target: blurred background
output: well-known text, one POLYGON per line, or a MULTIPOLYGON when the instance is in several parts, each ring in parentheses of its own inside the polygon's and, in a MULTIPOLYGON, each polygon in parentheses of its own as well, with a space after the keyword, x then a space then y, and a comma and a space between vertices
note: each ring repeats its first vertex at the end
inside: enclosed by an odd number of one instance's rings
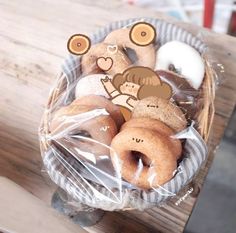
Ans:
MULTIPOLYGON (((185 233, 236 233, 236 227, 236 157, 236 112, 234 109, 234 113, 228 126, 223 139, 216 153, 215 159, 207 177, 197 203, 192 214, 185 230, 185 233)), ((204 0, 134 0, 123 0, 123 4, 137 5, 154 10, 159 13, 164 13, 170 16, 186 22, 206 27, 216 32, 236 36, 236 1, 228 0, 204 0)))
POLYGON ((178 19, 186 22, 195 24, 211 28, 214 31, 220 33, 227 33, 233 35, 236 31, 236 13, 235 15, 236 7, 236 1, 230 0, 157 0, 123 0, 123 2, 132 5, 136 5, 144 7, 149 8, 158 12, 167 14, 178 19))

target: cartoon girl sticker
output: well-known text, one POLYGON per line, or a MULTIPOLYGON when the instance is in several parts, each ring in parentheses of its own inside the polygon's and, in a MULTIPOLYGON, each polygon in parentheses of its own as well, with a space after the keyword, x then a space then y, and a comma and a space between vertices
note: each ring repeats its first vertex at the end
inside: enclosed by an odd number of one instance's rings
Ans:
POLYGON ((105 89, 111 98, 111 101, 115 104, 119 106, 126 120, 130 118, 133 109, 138 101, 149 96, 156 96, 167 99, 171 98, 172 92, 171 87, 166 83, 162 82, 157 74, 151 69, 147 67, 136 66, 126 69, 122 74, 120 73, 115 75, 112 80, 107 76, 103 79, 101 81, 105 89))

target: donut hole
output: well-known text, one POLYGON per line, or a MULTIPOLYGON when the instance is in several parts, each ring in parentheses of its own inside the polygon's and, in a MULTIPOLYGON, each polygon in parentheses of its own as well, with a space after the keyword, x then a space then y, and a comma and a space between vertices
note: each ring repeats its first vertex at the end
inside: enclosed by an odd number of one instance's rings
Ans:
POLYGON ((84 130, 79 130, 78 132, 77 130, 77 135, 78 135, 91 138, 91 135, 88 131, 84 130))
POLYGON ((168 70, 178 74, 181 75, 181 70, 176 68, 174 64, 169 64, 168 69, 168 70))
POLYGON ((142 153, 138 151, 131 151, 132 157, 132 159, 136 162, 134 163, 139 164, 139 163, 141 159, 142 164, 147 167, 150 167, 151 163, 151 161, 147 156, 142 153))
POLYGON ((138 60, 137 54, 136 53, 133 49, 127 48, 123 48, 123 51, 125 54, 130 60, 132 64, 136 63, 138 60))
MULTIPOLYGON (((91 134, 87 131, 85 130, 77 130, 71 134, 74 136, 80 136, 88 138, 92 138, 91 134)), ((77 138, 79 141, 84 142, 86 141, 87 143, 86 139, 78 138, 77 138)))

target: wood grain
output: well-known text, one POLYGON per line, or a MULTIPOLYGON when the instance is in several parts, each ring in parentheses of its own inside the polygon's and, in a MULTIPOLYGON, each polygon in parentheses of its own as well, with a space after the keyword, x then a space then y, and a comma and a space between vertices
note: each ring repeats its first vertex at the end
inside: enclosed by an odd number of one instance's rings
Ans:
MULTIPOLYGON (((153 11, 137 7, 124 5, 119 1, 105 1, 59 0, 45 0, 33 1, 29 0, 19 1, 14 0, 10 1, 0 0, 0 99, 0 175, 7 176, 44 201, 49 203, 55 187, 43 170, 39 148, 37 131, 43 109, 47 99, 48 93, 60 70, 60 65, 66 55, 66 44, 68 37, 77 32, 88 34, 112 21, 143 16, 164 18, 170 21, 174 20, 162 15, 157 15, 153 11)), ((236 97, 236 69, 235 65, 236 55, 236 40, 228 36, 216 34, 191 25, 175 22, 195 34, 204 33, 203 39, 209 44, 212 49, 214 59, 225 65, 224 84, 217 90, 216 101, 216 115, 213 126, 208 159, 193 182, 163 207, 150 209, 144 212, 134 211, 107 213, 101 222, 87 230, 94 233, 141 232, 182 232, 196 202, 198 194, 198 189, 202 187, 205 178, 214 158, 214 152, 221 139, 230 116, 235 105, 236 97), (175 205, 176 201, 185 194, 188 189, 194 185, 194 193, 186 198, 179 206, 175 205)))

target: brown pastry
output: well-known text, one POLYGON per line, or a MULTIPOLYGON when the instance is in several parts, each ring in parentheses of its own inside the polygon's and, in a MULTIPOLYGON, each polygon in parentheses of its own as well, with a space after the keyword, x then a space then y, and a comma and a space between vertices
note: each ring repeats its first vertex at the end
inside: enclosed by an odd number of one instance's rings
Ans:
POLYGON ((84 116, 81 114, 89 114, 89 112, 97 108, 97 106, 84 106, 73 104, 61 108, 55 113, 50 125, 50 130, 52 135, 56 135, 57 133, 61 133, 63 137, 63 131, 67 130, 66 135, 77 135, 82 136, 78 141, 77 145, 80 150, 87 152, 91 152, 95 154, 108 154, 109 149, 105 146, 109 146, 113 137, 117 134, 117 128, 115 123, 113 119, 108 115, 101 115, 93 117, 89 116, 84 116))
POLYGON ((202 102, 201 101, 201 92, 200 90, 196 90, 193 88, 191 86, 186 79, 183 78, 179 75, 178 74, 171 71, 157 70, 156 72, 159 76, 161 80, 167 83, 171 86, 173 94, 172 97, 176 102, 183 112, 186 113, 186 118, 189 119, 195 119, 198 111, 201 107, 202 102))
POLYGON ((145 117, 160 120, 176 132, 182 131, 182 130, 186 128, 187 124, 187 122, 185 116, 178 106, 177 106, 173 103, 167 100, 155 97, 147 97, 147 98, 140 100, 136 106, 135 107, 133 111, 132 117, 135 118, 145 117))
POLYGON ((171 141, 172 145, 171 149, 173 150, 173 154, 175 154, 177 159, 179 159, 181 156, 182 152, 182 148, 180 140, 172 138, 171 136, 175 135, 174 131, 162 122, 158 120, 155 119, 142 117, 143 118, 132 118, 124 124, 122 126, 121 131, 127 128, 137 128, 149 129, 157 132, 160 134, 164 135, 171 141))
POLYGON ((120 162, 121 170, 122 177, 129 182, 141 188, 145 189, 156 188, 170 180, 173 176, 175 170, 177 166, 176 159, 171 150, 172 144, 167 137, 152 130, 140 128, 134 128, 130 127, 123 130, 113 138, 111 145, 111 150, 110 152, 112 161, 115 167, 117 166, 117 162, 120 162), (147 158, 151 160, 151 164, 147 166, 139 162, 134 153, 134 151, 145 155, 147 158))
MULTIPOLYGON (((150 43, 149 45, 144 46, 140 46, 134 43, 130 40, 130 33, 131 29, 127 28, 122 28, 111 32, 108 34, 104 41, 105 43, 113 45, 117 45, 120 48, 125 52, 127 53, 127 49, 133 50, 136 56, 136 59, 133 59, 135 65, 140 66, 148 67, 153 69, 155 65, 155 57, 156 57, 154 45, 150 43)), ((132 60, 132 56, 128 57, 132 60)), ((145 38, 142 38, 142 42, 143 40, 145 38)))
POLYGON ((123 52, 119 47, 108 44, 102 43, 92 45, 89 51, 82 57, 81 64, 81 68, 84 75, 88 75, 89 74, 105 72, 105 73, 113 75, 117 73, 121 73, 130 66, 131 62, 127 56, 123 52))
POLYGON ((117 125, 118 130, 124 122, 124 119, 119 107, 106 98, 102 96, 94 95, 88 95, 79 98, 75 100, 70 104, 75 105, 86 106, 95 105, 97 109, 98 108, 102 108, 106 109, 113 119, 117 125))

